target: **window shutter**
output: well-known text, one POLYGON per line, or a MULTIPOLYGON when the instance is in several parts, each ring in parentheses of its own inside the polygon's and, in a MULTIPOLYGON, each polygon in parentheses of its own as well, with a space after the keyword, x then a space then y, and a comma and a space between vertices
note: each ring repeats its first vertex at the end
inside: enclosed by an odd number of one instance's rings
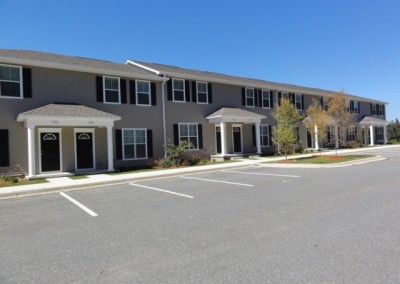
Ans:
POLYGON ((273 142, 272 141, 272 127, 270 124, 268 127, 269 142, 269 146, 272 146, 273 142))
POLYGON ((174 143, 176 147, 179 143, 179 126, 178 124, 174 124, 173 126, 174 142, 174 143))
POLYGON ((97 98, 97 102, 102 102, 104 101, 103 94, 103 78, 100 76, 96 76, 96 84, 97 98))
POLYGON ((167 81, 167 99, 171 101, 172 99, 172 79, 173 81, 172 77, 171 79, 167 81))
POLYGON ((258 91, 260 90, 254 89, 254 106, 257 107, 259 106, 259 102, 258 99, 259 95, 258 97, 258 91))
POLYGON ((323 104, 324 100, 323 97, 320 97, 320 104, 323 108, 323 104))
POLYGON ((9 157, 9 140, 8 129, 0 129, 0 167, 6 167, 10 166, 9 157))
POLYGON ((385 106, 383 103, 381 107, 382 107, 382 111, 384 117, 385 115, 385 106))
POLYGON ((131 80, 129 81, 130 97, 130 104, 136 104, 136 87, 135 80, 131 80))
POLYGON ((281 92, 278 92, 278 105, 279 107, 281 103, 281 99, 282 95, 281 92))
POLYGON ((202 124, 198 124, 198 140, 199 146, 198 144, 199 149, 203 149, 203 139, 202 128, 202 124))
POLYGON ((120 79, 120 83, 121 87, 120 85, 121 97, 121 102, 122 104, 126 104, 127 102, 127 95, 126 80, 124 79, 120 79))
POLYGON ((289 98, 291 103, 295 105, 295 94, 293 93, 289 93, 289 98))
POLYGON ((302 109, 303 111, 305 109, 304 102, 304 96, 302 93, 301 95, 302 109))
POLYGON ((196 81, 192 81, 192 102, 197 102, 197 85, 196 81))
POLYGON ((260 107, 263 107, 263 97, 262 90, 259 90, 258 102, 258 106, 260 107))
POLYGON ((148 158, 152 158, 153 156, 153 145, 152 130, 148 129, 147 130, 147 156, 148 158))
POLYGON ((23 97, 26 98, 32 98, 32 86, 31 69, 29 68, 23 68, 23 97))
POLYGON ((359 101, 358 104, 358 114, 360 114, 361 103, 359 101))
POLYGON ((256 131, 255 127, 257 126, 253 125, 252 126, 252 140, 253 146, 256 146, 256 131))
POLYGON ((270 91, 270 108, 273 108, 273 99, 274 95, 273 97, 273 91, 270 91))
POLYGON ((245 89, 246 88, 242 87, 242 105, 245 106, 246 106, 246 98, 245 89))
POLYGON ((350 101, 350 113, 353 113, 354 111, 354 101, 350 101))
POLYGON ((190 102, 190 81, 186 80, 185 81, 185 100, 186 102, 190 102))
POLYGON ((373 114, 372 111, 373 110, 372 103, 370 103, 370 110, 371 116, 373 114))
POLYGON ((211 83, 208 83, 208 103, 211 104, 212 102, 212 87, 211 83))
POLYGON ((156 85, 153 81, 150 85, 151 89, 151 105, 154 106, 157 104, 157 97, 156 93, 157 95, 156 85))
POLYGON ((122 158, 122 130, 120 129, 116 129, 115 132, 115 136, 116 154, 116 158, 117 160, 121 160, 122 158))

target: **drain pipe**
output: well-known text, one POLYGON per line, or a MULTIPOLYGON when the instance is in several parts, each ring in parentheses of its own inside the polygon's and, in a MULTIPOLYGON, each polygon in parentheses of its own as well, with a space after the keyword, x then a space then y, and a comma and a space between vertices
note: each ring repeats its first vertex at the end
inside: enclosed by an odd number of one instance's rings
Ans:
POLYGON ((165 96, 165 83, 171 79, 165 76, 167 75, 163 74, 162 76, 164 79, 161 86, 162 103, 163 127, 163 136, 164 144, 163 142, 164 154, 164 158, 168 157, 167 156, 167 145, 166 126, 166 115, 165 96))

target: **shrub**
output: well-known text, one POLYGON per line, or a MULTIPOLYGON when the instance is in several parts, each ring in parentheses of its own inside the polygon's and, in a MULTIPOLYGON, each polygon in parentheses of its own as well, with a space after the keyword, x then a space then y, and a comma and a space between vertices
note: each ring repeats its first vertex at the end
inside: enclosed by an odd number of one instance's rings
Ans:
POLYGON ((0 180, 4 181, 8 181, 14 183, 16 183, 20 180, 16 177, 5 175, 0 175, 0 180))

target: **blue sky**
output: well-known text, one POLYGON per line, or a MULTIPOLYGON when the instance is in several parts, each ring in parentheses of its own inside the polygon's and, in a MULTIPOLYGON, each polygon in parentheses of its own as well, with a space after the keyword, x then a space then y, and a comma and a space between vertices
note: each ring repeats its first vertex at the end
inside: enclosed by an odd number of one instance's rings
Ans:
POLYGON ((396 0, 312 0, 268 0, 242 1, 214 0, 156 1, 142 0, 124 1, 120 0, 106 1, 73 0, 63 1, 0 0, 1 48, 29 49, 122 62, 128 59, 134 59, 273 81, 338 91, 344 88, 346 93, 381 100, 388 102, 387 119, 400 118, 400 1, 396 0))

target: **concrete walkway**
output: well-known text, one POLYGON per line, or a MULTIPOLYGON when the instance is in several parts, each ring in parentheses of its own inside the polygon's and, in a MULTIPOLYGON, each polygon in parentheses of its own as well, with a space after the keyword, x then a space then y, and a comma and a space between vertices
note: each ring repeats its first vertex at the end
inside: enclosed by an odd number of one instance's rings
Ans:
MULTIPOLYGON (((130 173, 112 174, 102 174, 88 175, 87 178, 77 179, 72 179, 68 177, 62 177, 48 178, 49 183, 45 183, 8 187, 0 188, 0 199, 15 198, 39 194, 61 191, 65 191, 86 188, 92 188, 100 186, 120 184, 125 183, 142 180, 160 178, 181 175, 197 173, 252 166, 291 168, 294 167, 310 168, 337 167, 349 166, 379 161, 386 159, 385 157, 375 156, 376 157, 363 159, 355 161, 325 165, 286 164, 276 163, 272 163, 275 161, 285 160, 285 157, 260 157, 256 159, 241 159, 234 162, 181 168, 154 170, 130 173)), ((338 154, 342 155, 357 152, 366 152, 373 150, 396 147, 400 147, 400 145, 379 146, 364 148, 337 150, 338 154)), ((303 154, 290 156, 289 158, 309 157, 315 154, 303 154)), ((334 150, 322 152, 322 155, 328 155, 337 154, 334 150)))

